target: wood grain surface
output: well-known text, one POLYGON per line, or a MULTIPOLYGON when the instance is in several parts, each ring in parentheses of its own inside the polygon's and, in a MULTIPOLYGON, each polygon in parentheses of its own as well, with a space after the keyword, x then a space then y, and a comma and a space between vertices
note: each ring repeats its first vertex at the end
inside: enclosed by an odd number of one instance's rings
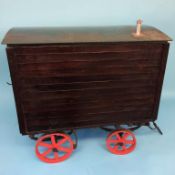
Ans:
POLYGON ((38 45, 9 45, 7 49, 9 65, 11 74, 20 128, 21 134, 27 134, 45 132, 64 129, 68 129, 86 127, 98 127, 103 125, 112 124, 144 123, 150 121, 155 121, 157 118, 160 97, 167 57, 169 44, 168 42, 152 42, 147 42, 96 43, 68 44, 38 45))

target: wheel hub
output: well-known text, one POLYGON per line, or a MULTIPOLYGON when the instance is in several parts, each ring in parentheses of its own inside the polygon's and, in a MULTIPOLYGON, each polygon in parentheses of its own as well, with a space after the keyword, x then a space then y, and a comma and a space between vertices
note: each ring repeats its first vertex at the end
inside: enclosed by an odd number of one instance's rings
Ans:
POLYGON ((58 152, 58 149, 56 148, 52 148, 53 153, 54 152, 58 152))
POLYGON ((122 146, 125 144, 121 142, 122 143, 118 143, 115 145, 122 146))

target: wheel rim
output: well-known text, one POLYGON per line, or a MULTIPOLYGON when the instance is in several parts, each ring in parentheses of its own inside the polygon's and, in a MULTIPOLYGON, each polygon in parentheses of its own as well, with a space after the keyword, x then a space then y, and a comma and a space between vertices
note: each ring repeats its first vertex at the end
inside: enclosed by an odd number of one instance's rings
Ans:
POLYGON ((37 157, 44 162, 49 163, 55 163, 63 161, 70 157, 73 151, 73 143, 72 139, 68 135, 61 133, 56 133, 54 134, 50 134, 43 136, 37 140, 35 150, 37 157), (58 137, 59 139, 59 140, 57 139, 58 137), (48 141, 49 140, 51 141, 48 141))
POLYGON ((133 133, 129 131, 125 130, 120 130, 122 131, 115 131, 108 136, 106 142, 107 147, 110 152, 114 154, 122 155, 127 154, 131 152, 135 149, 136 145, 136 139, 133 133))

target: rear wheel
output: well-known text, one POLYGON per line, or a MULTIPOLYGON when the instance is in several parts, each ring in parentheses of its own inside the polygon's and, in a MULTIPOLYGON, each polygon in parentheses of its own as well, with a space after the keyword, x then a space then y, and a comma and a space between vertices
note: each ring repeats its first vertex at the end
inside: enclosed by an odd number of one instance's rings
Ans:
POLYGON ((136 145, 136 139, 134 135, 131 131, 127 130, 118 130, 120 131, 115 131, 109 134, 106 140, 106 144, 107 148, 110 152, 114 154, 121 155, 127 154, 131 152, 135 149, 136 145))

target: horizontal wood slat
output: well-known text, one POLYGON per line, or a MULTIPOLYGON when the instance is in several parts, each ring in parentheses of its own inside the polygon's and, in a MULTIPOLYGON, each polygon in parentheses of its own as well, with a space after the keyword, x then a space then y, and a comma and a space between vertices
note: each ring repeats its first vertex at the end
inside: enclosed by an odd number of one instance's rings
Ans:
POLYGON ((42 100, 38 98, 37 97, 35 101, 33 101, 27 98, 23 98, 22 101, 23 105, 23 109, 26 110, 31 111, 29 110, 34 110, 46 108, 64 108, 67 106, 72 106, 72 105, 77 107, 83 105, 91 105, 109 103, 114 103, 127 104, 127 102, 129 103, 146 101, 153 102, 154 98, 153 93, 147 93, 140 95, 136 93, 137 94, 129 95, 131 96, 125 95, 121 96, 113 95, 107 95, 90 97, 88 96, 89 95, 76 98, 69 97, 67 98, 60 99, 59 97, 54 99, 48 99, 42 100))
POLYGON ((128 61, 126 66, 126 62, 122 61, 123 62, 118 62, 115 60, 113 61, 108 61, 97 63, 99 64, 92 62, 77 62, 76 64, 72 62, 62 63, 42 63, 38 64, 35 63, 22 65, 18 66, 19 71, 20 71, 23 73, 28 73, 36 71, 46 71, 47 74, 47 71, 53 72, 51 71, 58 71, 58 73, 63 73, 63 71, 67 72, 76 71, 85 71, 87 72, 96 69, 119 69, 119 72, 122 68, 125 69, 130 69, 131 72, 133 68, 138 69, 143 69, 146 67, 154 68, 159 66, 159 62, 157 61, 143 61, 130 62, 128 61))
POLYGON ((111 95, 118 95, 119 97, 122 95, 128 95, 146 93, 153 93, 155 90, 154 86, 149 86, 145 88, 143 86, 139 87, 137 84, 138 87, 130 88, 128 84, 128 87, 119 87, 121 88, 116 87, 97 89, 85 89, 71 90, 53 91, 40 91, 28 90, 21 92, 21 96, 22 96, 25 98, 30 99, 38 97, 40 99, 51 99, 60 98, 73 97, 71 98, 82 97, 88 95, 88 97, 100 96, 111 95))
POLYGON ((162 43, 155 43, 153 42, 150 44, 142 42, 138 43, 136 42, 132 42, 130 43, 92 43, 82 44, 84 43, 78 44, 67 44, 47 45, 29 45, 31 46, 26 45, 16 46, 15 48, 11 47, 10 49, 14 49, 15 55, 34 55, 60 53, 82 53, 82 52, 86 53, 99 52, 97 53, 112 52, 126 52, 124 53, 135 51, 139 52, 140 51, 144 51, 146 50, 150 52, 155 52, 159 51, 158 52, 162 50, 162 43))
POLYGON ((141 109, 143 110, 139 110, 131 111, 133 110, 122 112, 124 111, 108 111, 107 113, 103 112, 91 114, 92 115, 87 115, 85 112, 81 118, 85 120, 75 120, 75 116, 72 120, 65 120, 65 119, 61 121, 53 119, 47 119, 46 121, 38 120, 27 120, 28 127, 27 125, 27 127, 29 132, 34 131, 49 130, 56 129, 60 128, 67 129, 71 128, 73 126, 79 128, 80 124, 83 127, 98 126, 108 124, 118 124, 122 123, 123 124, 135 122, 140 122, 149 121, 150 115, 150 110, 146 109, 141 109), (90 118, 92 119, 90 120, 86 120, 90 118))
POLYGON ((18 64, 25 65, 25 64, 38 63, 65 63, 63 62, 69 63, 71 60, 72 64, 74 62, 98 62, 96 63, 103 61, 115 61, 113 60, 122 61, 127 61, 124 59, 127 59, 129 61, 146 61, 144 60, 148 61, 150 60, 154 62, 154 60, 160 60, 160 56, 161 52, 160 50, 155 51, 153 50, 149 52, 145 52, 143 49, 143 51, 139 51, 121 52, 114 52, 94 53, 66 53, 62 54, 58 53, 46 54, 34 55, 36 54, 30 55, 16 55, 16 59, 18 62, 18 64))
POLYGON ((112 111, 122 111, 124 112, 130 110, 141 110, 142 108, 145 109, 150 109, 152 108, 153 100, 141 101, 142 100, 138 101, 135 101, 129 102, 126 104, 119 102, 111 102, 101 103, 103 102, 98 103, 90 104, 92 103, 86 104, 79 104, 79 106, 76 105, 78 104, 72 105, 65 105, 61 108, 59 107, 49 108, 41 109, 43 108, 38 108, 32 111, 31 110, 27 110, 24 106, 23 109, 24 112, 26 117, 35 120, 37 120, 37 118, 43 118, 43 120, 44 120, 50 117, 54 118, 57 120, 61 119, 61 120, 65 118, 65 115, 69 121, 73 116, 75 120, 79 118, 78 117, 81 119, 83 114, 85 113, 88 114, 99 112, 107 112, 105 113, 112 111))
POLYGON ((120 75, 107 75, 99 76, 101 75, 83 76, 80 75, 76 76, 62 77, 56 76, 52 76, 38 77, 37 75, 32 77, 21 77, 20 80, 21 83, 20 86, 25 87, 36 85, 44 85, 61 84, 65 84, 65 86, 68 84, 86 83, 90 82, 109 81, 117 81, 121 83, 121 82, 126 81, 131 82, 129 81, 143 80, 147 81, 147 80, 156 82, 158 75, 158 70, 157 73, 151 74, 153 73, 141 73, 136 76, 132 74, 120 75))
POLYGON ((144 81, 139 80, 136 81, 121 82, 115 81, 108 81, 104 83, 105 82, 92 82, 84 83, 62 84, 43 85, 35 85, 31 87, 31 89, 41 91, 68 91, 77 90, 94 89, 99 89, 112 88, 116 88, 116 91, 119 88, 124 88, 130 86, 130 88, 136 87, 141 87, 145 88, 150 86, 154 86, 155 85, 155 81, 149 81, 144 80, 144 81))
POLYGON ((158 73, 159 71, 159 67, 157 66, 153 66, 147 67, 149 66, 131 67, 118 67, 114 65, 115 66, 107 66, 102 68, 100 67, 82 68, 70 69, 64 70, 64 68, 59 68, 55 70, 39 70, 25 71, 20 71, 18 76, 21 77, 40 77, 55 76, 60 77, 75 76, 79 76, 81 73, 81 76, 86 76, 99 75, 103 76, 104 75, 123 75, 132 74, 149 73, 153 73, 151 74, 158 73))

